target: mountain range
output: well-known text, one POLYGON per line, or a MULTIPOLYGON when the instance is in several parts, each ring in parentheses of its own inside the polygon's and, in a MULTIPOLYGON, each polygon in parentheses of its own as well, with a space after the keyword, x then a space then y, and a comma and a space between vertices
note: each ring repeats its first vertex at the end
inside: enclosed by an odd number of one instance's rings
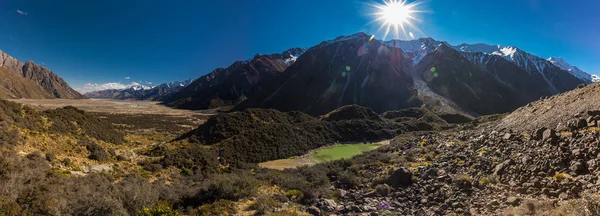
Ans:
POLYGON ((315 115, 320 115, 343 105, 354 104, 368 107, 379 113, 391 110, 423 105, 448 112, 466 113, 474 116, 511 111, 536 99, 564 92, 575 88, 579 85, 591 82, 590 78, 578 77, 546 60, 514 47, 490 46, 481 44, 452 46, 445 42, 436 41, 430 38, 408 41, 378 41, 363 33, 358 33, 353 35, 340 37, 312 47, 284 72, 281 78, 271 83, 261 92, 239 105, 238 109, 254 107, 273 108, 285 111, 298 110, 315 115))
POLYGON ((46 99, 50 98, 73 99, 82 99, 87 98, 73 89, 61 78, 53 72, 31 61, 26 62, 22 62, 0 50, 0 72, 2 75, 0 79, 0 98, 25 98, 46 99))
POLYGON ((356 104, 371 108, 377 113, 412 107, 427 106, 440 111, 475 116, 511 111, 534 100, 572 90, 582 84, 587 84, 599 78, 571 65, 561 58, 542 58, 513 46, 478 44, 461 44, 456 46, 429 38, 405 41, 401 40, 379 41, 364 33, 358 33, 322 42, 308 49, 294 48, 275 54, 259 54, 245 61, 237 61, 226 68, 219 68, 197 79, 162 84, 157 86, 135 86, 126 89, 97 91, 81 95, 54 73, 32 62, 23 63, 0 51, 3 78, 0 82, 1 98, 55 98, 78 99, 87 97, 162 101, 166 105, 176 108, 196 110, 232 106, 237 110, 249 108, 272 108, 284 111, 298 110, 314 115, 320 115, 345 105, 356 104))
POLYGON ((235 105, 243 101, 259 92, 273 80, 282 75, 285 70, 296 61, 297 57, 303 54, 306 50, 299 48, 293 48, 278 54, 263 55, 257 54, 251 59, 244 61, 238 61, 226 68, 220 68, 216 69, 210 73, 199 78, 182 90, 169 96, 164 100, 164 104, 173 107, 183 109, 204 109, 235 105))
POLYGON ((174 81, 169 83, 165 83, 155 86, 136 85, 125 89, 112 89, 90 92, 84 95, 91 98, 117 99, 124 100, 144 100, 161 101, 167 96, 171 94, 179 91, 187 86, 192 83, 195 79, 190 79, 183 81, 174 81))

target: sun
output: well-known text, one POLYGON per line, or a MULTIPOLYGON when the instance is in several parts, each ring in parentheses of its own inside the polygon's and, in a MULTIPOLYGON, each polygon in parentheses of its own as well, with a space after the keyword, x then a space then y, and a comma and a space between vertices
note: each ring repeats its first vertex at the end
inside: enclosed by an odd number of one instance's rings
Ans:
POLYGON ((396 39, 399 35, 401 29, 406 37, 410 36, 413 37, 413 32, 408 32, 405 30, 409 27, 419 30, 413 25, 413 21, 419 21, 416 16, 416 14, 422 12, 422 11, 417 10, 418 3, 408 3, 407 0, 384 0, 383 4, 376 4, 372 5, 378 11, 374 14, 376 17, 376 21, 381 23, 381 27, 378 29, 380 30, 385 28, 384 40, 393 28, 395 35, 396 39))

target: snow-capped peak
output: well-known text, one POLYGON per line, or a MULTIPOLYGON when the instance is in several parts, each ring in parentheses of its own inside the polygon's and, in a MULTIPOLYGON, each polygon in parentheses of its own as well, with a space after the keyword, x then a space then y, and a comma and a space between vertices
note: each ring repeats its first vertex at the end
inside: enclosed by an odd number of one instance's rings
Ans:
POLYGON ((130 88, 136 91, 143 90, 148 90, 154 88, 154 86, 147 86, 139 84, 137 85, 130 86, 132 87, 130 88))
MULTIPOLYGON (((578 68, 570 65, 561 58, 556 58, 544 59, 513 46, 491 45, 482 43, 470 44, 463 43, 459 45, 450 47, 464 54, 464 56, 473 61, 480 61, 484 59, 482 55, 493 55, 500 56, 531 72, 537 72, 542 73, 546 68, 556 66, 585 81, 592 81, 594 77, 588 73, 582 71, 578 68)), ((421 38, 419 39, 406 41, 404 40, 398 40, 384 41, 383 43, 389 46, 396 47, 402 49, 408 57, 412 59, 414 65, 418 64, 425 56, 436 49, 440 45, 446 42, 437 41, 431 38, 421 38)), ((600 79, 597 75, 596 78, 600 79)))
MULTIPOLYGON (((556 57, 551 57, 547 59, 547 60, 556 66, 564 70, 566 70, 575 76, 581 79, 583 79, 589 81, 594 81, 594 76, 588 73, 581 70, 577 67, 573 66, 568 63, 561 57, 555 58, 556 57)), ((599 76, 595 76, 596 78, 599 76)))
POLYGON ((383 43, 388 46, 399 48, 410 58, 413 60, 413 65, 417 64, 428 54, 433 51, 443 43, 446 42, 440 42, 428 37, 429 38, 419 38, 421 39, 407 41, 403 40, 396 40, 384 41, 383 43))

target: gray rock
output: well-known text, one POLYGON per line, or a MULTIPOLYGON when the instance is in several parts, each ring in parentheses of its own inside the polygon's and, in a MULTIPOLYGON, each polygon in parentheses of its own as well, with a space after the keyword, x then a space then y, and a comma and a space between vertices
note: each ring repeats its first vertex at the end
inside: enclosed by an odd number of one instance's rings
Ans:
POLYGON ((594 159, 590 159, 590 160, 586 162, 587 166, 589 170, 596 170, 596 169, 598 166, 597 161, 594 159))
POLYGON ((597 126, 597 122, 594 117, 590 116, 591 117, 588 117, 586 121, 587 121, 587 126, 590 127, 595 127, 597 126))
POLYGON ((548 141, 550 142, 555 141, 555 140, 557 136, 556 131, 553 129, 545 129, 542 135, 542 140, 544 141, 548 141))
POLYGON ((509 159, 509 160, 504 161, 504 162, 497 165, 496 166, 494 170, 494 175, 499 175, 497 176, 504 174, 505 169, 512 164, 512 160, 509 159))
POLYGON ((568 199, 569 195, 567 193, 563 192, 564 193, 560 193, 558 197, 558 198, 563 200, 568 199))
POLYGON ((540 128, 534 131, 533 135, 533 139, 537 140, 541 140, 543 136, 543 134, 546 129, 547 128, 543 127, 541 128, 540 128))
POLYGON ((576 161, 572 163, 569 169, 578 175, 579 175, 583 174, 586 170, 585 163, 581 161, 576 161))
POLYGON ((520 204, 521 200, 520 198, 516 197, 509 197, 508 199, 507 197, 506 203, 509 205, 514 206, 518 206, 520 204))
POLYGON ((330 199, 322 199, 317 202, 317 206, 321 211, 328 212, 335 212, 338 206, 336 202, 334 200, 330 199))
POLYGON ((512 136, 513 135, 509 133, 505 133, 507 134, 504 134, 503 139, 506 140, 510 140, 512 136))

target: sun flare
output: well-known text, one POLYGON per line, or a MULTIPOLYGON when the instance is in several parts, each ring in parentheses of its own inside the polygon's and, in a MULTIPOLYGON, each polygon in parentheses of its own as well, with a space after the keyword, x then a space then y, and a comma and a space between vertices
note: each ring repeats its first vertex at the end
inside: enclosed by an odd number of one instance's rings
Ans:
POLYGON ((409 27, 419 30, 413 24, 414 21, 419 21, 416 16, 417 12, 418 13, 422 11, 417 10, 418 3, 408 3, 407 0, 384 0, 383 4, 379 4, 373 5, 378 11, 374 14, 377 17, 375 21, 382 23, 380 29, 378 30, 385 29, 384 39, 386 38, 392 29, 393 29, 396 39, 399 35, 400 31, 401 30, 407 38, 410 34, 412 37, 412 32, 408 32, 405 30, 409 27))

